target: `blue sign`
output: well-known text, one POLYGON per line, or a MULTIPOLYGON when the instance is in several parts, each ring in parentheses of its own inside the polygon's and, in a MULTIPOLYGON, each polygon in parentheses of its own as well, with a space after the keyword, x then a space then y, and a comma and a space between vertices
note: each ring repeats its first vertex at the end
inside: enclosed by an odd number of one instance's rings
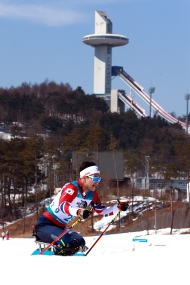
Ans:
POLYGON ((148 242, 148 240, 146 239, 137 238, 133 238, 133 241, 136 242, 148 242))

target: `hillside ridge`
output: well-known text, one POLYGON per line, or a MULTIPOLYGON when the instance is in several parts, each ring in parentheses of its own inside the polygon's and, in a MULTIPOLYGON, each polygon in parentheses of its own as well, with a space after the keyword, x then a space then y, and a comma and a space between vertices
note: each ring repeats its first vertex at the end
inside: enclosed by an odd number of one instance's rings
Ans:
MULTIPOLYGON (((171 210, 169 204, 164 209, 160 209, 155 212, 154 210, 144 211, 142 215, 136 214, 132 215, 131 213, 125 217, 121 219, 115 223, 115 227, 107 232, 107 234, 112 234, 132 232, 139 231, 155 229, 155 218, 156 220, 156 228, 158 229, 171 227, 171 210)), ((15 238, 23 238, 32 237, 32 228, 35 223, 37 219, 36 213, 30 215, 11 224, 4 227, 4 231, 8 230, 10 233, 10 237, 15 238)), ((174 203, 173 214, 174 215, 173 222, 173 229, 190 228, 190 203, 176 202, 174 203)), ((73 228, 74 231, 79 232, 84 236, 90 236, 99 235, 101 232, 92 229, 92 225, 97 221, 102 218, 98 216, 94 216, 83 221, 73 228)), ((73 219, 72 223, 75 221, 73 219)), ((3 231, 3 229, 0 230, 3 231)))

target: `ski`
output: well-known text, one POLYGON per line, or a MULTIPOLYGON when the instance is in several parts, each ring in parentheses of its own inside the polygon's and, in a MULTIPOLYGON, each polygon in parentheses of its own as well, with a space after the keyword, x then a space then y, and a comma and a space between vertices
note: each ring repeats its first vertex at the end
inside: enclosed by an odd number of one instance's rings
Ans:
MULTIPOLYGON (((53 253, 51 249, 47 249, 46 251, 41 254, 44 255, 49 255, 49 256, 53 255, 53 253)), ((31 255, 39 255, 40 251, 40 249, 38 248, 34 250, 31 255)))
MULTIPOLYGON (((43 255, 50 256, 58 256, 60 255, 55 255, 51 249, 48 249, 41 254, 41 255, 45 256, 43 255)), ((40 251, 40 249, 39 248, 35 249, 32 253, 31 256, 39 255, 40 251)), ((74 256, 85 256, 85 253, 83 252, 78 252, 73 255, 74 256)), ((63 256, 61 257, 65 257, 67 256, 63 256)))
MULTIPOLYGON (((49 243, 45 243, 40 241, 35 241, 36 245, 37 243, 39 247, 33 251, 31 255, 33 256, 34 255, 38 255, 55 256, 60 256, 55 254, 54 255, 53 248, 53 244, 50 248, 49 244, 50 245, 49 243)), ((89 250, 88 249, 88 247, 84 246, 82 251, 82 248, 80 252, 80 250, 76 253, 72 255, 74 256, 85 256, 85 251, 89 250)))

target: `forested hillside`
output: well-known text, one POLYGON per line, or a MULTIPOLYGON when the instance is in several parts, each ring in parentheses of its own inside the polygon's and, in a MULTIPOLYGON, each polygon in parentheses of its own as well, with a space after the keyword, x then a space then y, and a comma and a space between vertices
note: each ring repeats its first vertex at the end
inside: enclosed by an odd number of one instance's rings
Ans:
MULTIPOLYGON (((110 113, 105 101, 92 95, 85 94, 80 86, 74 91, 69 84, 60 84, 46 81, 39 85, 22 84, 20 87, 7 89, 0 88, 0 122, 3 131, 11 133, 13 139, 9 140, 0 139, 0 184, 1 206, 0 216, 1 220, 8 214, 12 217, 16 217, 20 215, 19 207, 26 210, 26 205, 31 202, 38 201, 43 197, 50 197, 56 187, 60 187, 67 181, 76 178, 76 173, 72 171, 71 159, 73 150, 79 153, 85 151, 88 159, 92 153, 97 153, 101 151, 108 151, 112 152, 123 151, 125 159, 125 172, 129 177, 145 175, 145 156, 151 156, 150 174, 157 172, 162 173, 166 179, 181 177, 189 177, 190 162, 189 157, 190 144, 189 138, 179 124, 171 125, 158 116, 153 118, 138 118, 132 110, 122 113, 110 113), (16 193, 21 195, 20 203, 15 202, 16 193), (59 177, 55 182, 55 175, 59 177), (49 185, 45 189, 44 185, 49 185)), ((108 189, 107 194, 114 190, 108 189)))

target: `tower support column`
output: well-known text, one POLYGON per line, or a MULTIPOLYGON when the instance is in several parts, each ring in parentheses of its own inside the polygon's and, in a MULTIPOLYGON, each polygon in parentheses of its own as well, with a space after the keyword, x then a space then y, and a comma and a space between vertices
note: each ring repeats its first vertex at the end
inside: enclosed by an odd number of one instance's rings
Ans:
POLYGON ((111 77, 112 57, 112 48, 108 46, 102 45, 103 46, 95 47, 94 66, 94 93, 97 94, 110 94, 111 92, 111 77))

